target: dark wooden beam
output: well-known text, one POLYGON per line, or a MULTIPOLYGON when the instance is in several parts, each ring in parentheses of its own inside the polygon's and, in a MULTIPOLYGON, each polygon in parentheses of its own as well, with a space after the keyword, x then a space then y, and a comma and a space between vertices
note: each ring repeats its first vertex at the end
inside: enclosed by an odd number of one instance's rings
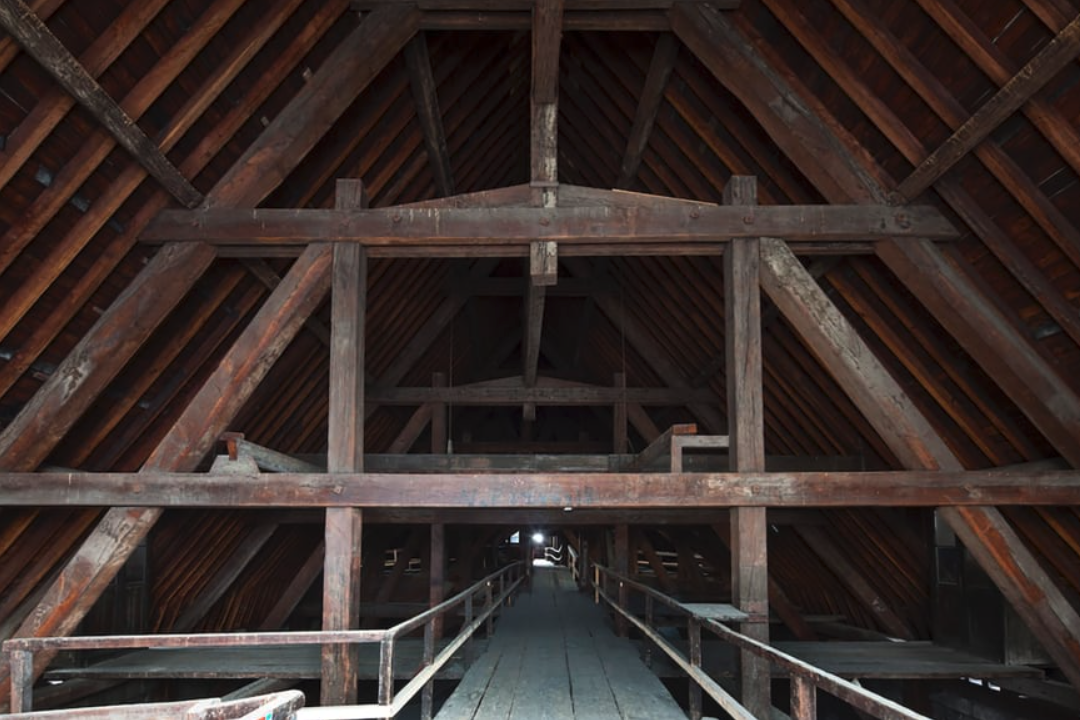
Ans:
POLYGON ((124 503, 140 506, 203 507, 457 507, 614 508, 683 507, 690 501, 699 508, 756 505, 771 507, 937 506, 942 505, 1080 505, 1080 470, 1015 473, 912 470, 879 472, 665 473, 628 474, 603 472, 543 473, 387 473, 339 474, 275 473, 239 477, 235 475, 167 473, 0 473, 0 492, 9 506, 109 506, 124 503))
MULTIPOLYGON (((537 381, 543 322, 548 287, 555 284, 557 280, 557 243, 548 241, 530 243, 529 268, 529 279, 527 283, 524 313, 522 350, 523 364, 523 380, 526 388, 535 387, 537 381)), ((536 413, 534 404, 529 403, 524 406, 525 420, 529 422, 535 421, 536 413)))
POLYGON ((629 135, 615 186, 619 188, 628 188, 634 180, 663 98, 664 92, 677 58, 679 46, 678 40, 670 33, 663 33, 657 41, 629 135))
MULTIPOLYGON (((670 26, 665 10, 653 9, 637 10, 566 10, 563 17, 563 29, 569 31, 666 32, 670 26)), ((483 11, 449 10, 425 12, 421 22, 421 29, 436 31, 466 31, 471 30, 494 31, 529 31, 532 26, 532 16, 529 9, 504 11, 493 10, 483 11)))
POLYGON ((214 249, 197 243, 189 246, 171 245, 162 248, 76 345, 62 363, 0 435, 0 467, 9 470, 31 470, 37 467, 120 371, 126 362, 145 341, 169 312, 176 306, 214 258, 214 249))
MULTIPOLYGON (((962 466, 914 404, 823 292, 780 241, 763 240, 762 282, 770 296, 905 466, 957 472, 962 466)), ((1069 680, 1080 689, 1080 616, 1051 577, 1040 567, 1039 562, 992 505, 1007 504, 988 498, 984 504, 963 508, 939 508, 940 515, 965 541, 965 545, 1021 616, 1069 680)))
POLYGON ((840 205, 810 205, 760 206, 752 210, 701 203, 668 204, 644 203, 636 207, 468 208, 384 208, 350 211, 327 210, 239 209, 164 210, 141 235, 142 242, 195 241, 228 245, 291 245, 315 242, 358 243, 368 247, 404 248, 451 245, 526 246, 537 240, 557 241, 562 245, 624 246, 635 243, 664 245, 705 243, 714 245, 736 237, 779 237, 791 242, 860 242, 883 238, 917 238, 946 239, 958 236, 955 227, 932 206, 840 205))
POLYGON ((944 142, 927 157, 896 189, 903 198, 915 198, 930 187, 951 168, 984 140, 1003 122, 1021 107, 1059 72, 1080 54, 1080 15, 1074 19, 1026 65, 944 142))
POLYGON ((134 121, 52 33, 40 18, 20 0, 0 0, 0 23, 50 74, 112 134, 115 138, 170 194, 187 207, 194 207, 203 202, 203 196, 165 156, 159 147, 145 135, 134 121))
MULTIPOLYGON (((371 10, 387 4, 394 5, 415 6, 425 12, 464 11, 473 12, 514 11, 531 10, 534 6, 534 0, 352 0, 352 6, 359 10, 371 10)), ((680 2, 703 2, 707 0, 565 0, 565 10, 584 11, 668 10, 680 2)), ((711 6, 723 10, 733 10, 740 8, 741 0, 708 0, 711 6)))
MULTIPOLYGON (((365 331, 367 310, 367 253, 362 246, 337 244, 333 247, 329 405, 327 466, 329 474, 364 472, 365 331)), ((327 508, 326 515, 322 627, 324 631, 357 629, 359 625, 361 569, 362 511, 356 507, 327 508)), ((322 647, 320 698, 323 705, 356 704, 358 695, 358 647, 349 645, 327 645, 322 647)), ((340 209, 362 208, 368 206, 363 182, 356 180, 338 180, 334 205, 340 209)))
MULTIPOLYGON (((725 358, 731 470, 738 472, 761 472, 765 471, 762 344, 759 274, 761 238, 734 238, 724 256, 725 358)), ((768 617, 768 567, 766 509, 759 506, 744 506, 731 509, 731 567, 733 604, 752 617, 768 617)), ((769 717, 771 710, 770 668, 767 660, 748 652, 739 652, 741 700, 744 706, 756 717, 769 717)), ((750 211, 757 205, 757 180, 748 176, 731 176, 725 186, 722 199, 726 205, 750 211)), ((739 627, 741 633, 768 644, 769 628, 767 622, 742 623, 739 627)))
MULTIPOLYGON (((149 476, 157 472, 192 471, 207 454, 297 332, 304 319, 315 309, 328 289, 330 248, 313 247, 295 263, 283 282, 269 298, 203 386, 134 478, 149 476)), ((113 506, 69 562, 29 619, 16 632, 16 636, 66 635, 72 632, 161 514, 161 508, 152 506, 132 507, 123 496, 116 496, 107 504, 113 506)), ((51 659, 46 653, 35 658, 35 673, 39 673, 51 659)))
POLYGON ((256 141, 219 181, 215 187, 216 192, 207 202, 214 207, 253 207, 275 189, 326 133, 345 110, 418 31, 420 13, 413 5, 383 5, 365 15, 360 25, 339 44, 283 111, 276 116, 256 141))
POLYGON ((423 134, 429 163, 433 174, 437 191, 444 197, 455 195, 454 182, 439 102, 429 54, 426 37, 420 32, 405 47, 404 53, 409 73, 411 86, 418 117, 423 134))
POLYGON ((631 387, 625 389, 599 386, 553 387, 540 382, 536 387, 509 387, 459 386, 440 388, 418 387, 405 387, 369 389, 367 402, 382 405, 417 405, 436 402, 458 406, 477 405, 514 405, 526 403, 573 406, 602 406, 625 402, 647 405, 684 405, 702 401, 702 391, 692 389, 631 387))

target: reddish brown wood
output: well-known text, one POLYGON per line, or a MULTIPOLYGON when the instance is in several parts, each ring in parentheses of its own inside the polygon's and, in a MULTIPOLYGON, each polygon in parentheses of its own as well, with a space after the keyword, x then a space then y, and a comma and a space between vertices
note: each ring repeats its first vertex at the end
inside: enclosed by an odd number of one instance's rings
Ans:
POLYGON ((636 207, 500 208, 380 208, 362 211, 257 209, 245 210, 215 208, 189 211, 163 211, 141 237, 144 242, 197 241, 229 245, 291 245, 325 241, 360 243, 368 247, 449 246, 527 246, 535 240, 552 240, 564 244, 600 246, 616 244, 624 255, 627 244, 720 243, 729 238, 766 236, 782 238, 790 242, 862 242, 874 238, 920 238, 945 239, 957 236, 957 231, 939 211, 931 206, 829 205, 760 206, 751 210, 700 203, 644 203, 636 207))
MULTIPOLYGON (((444 523, 432 523, 430 529, 430 549, 429 588, 429 607, 434 607, 442 603, 446 595, 446 527, 444 523)), ((439 640, 443 634, 443 618, 436 618, 432 632, 434 640, 439 640)))
MULTIPOLYGON (((613 549, 614 547, 613 570, 624 577, 629 575, 631 561, 630 556, 629 525, 623 523, 615 525, 613 532, 614 534, 613 549)), ((626 637, 629 629, 627 620, 620 613, 615 617, 616 634, 621 637, 626 637)), ((629 588, 620 582, 617 591, 618 606, 626 610, 629 596, 629 588)))
POLYGON ((420 12, 411 6, 385 6, 366 14, 362 22, 334 51, 285 109, 279 113, 258 139, 219 181, 209 202, 212 207, 255 206, 278 186, 360 93, 415 34, 419 26, 420 12))
MULTIPOLYGON (((359 627, 360 584, 362 528, 362 510, 354 507, 327 508, 326 515, 322 627, 323 631, 353 629, 359 627)), ((356 704, 358 691, 357 679, 358 650, 356 646, 336 644, 323 646, 322 657, 320 693, 322 705, 356 704)))
POLYGON ((985 139, 1006 119, 1021 107, 1062 69, 1073 61, 1080 52, 1080 16, 1071 22, 1026 65, 940 146, 931 153, 897 188, 902 197, 914 198, 924 191, 985 139))
POLYGON ((199 244, 189 246, 173 245, 164 247, 109 308, 0 436, 0 467, 11 470, 32 470, 43 461, 71 426, 75 423, 172 308, 176 306, 214 257, 213 248, 199 244))

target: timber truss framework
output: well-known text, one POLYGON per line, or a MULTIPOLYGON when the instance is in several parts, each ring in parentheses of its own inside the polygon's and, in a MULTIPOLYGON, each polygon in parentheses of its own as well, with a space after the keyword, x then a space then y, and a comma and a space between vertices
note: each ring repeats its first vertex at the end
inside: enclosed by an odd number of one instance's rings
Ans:
MULTIPOLYGON (((330 630, 357 626, 360 539, 363 507, 465 507, 488 501, 493 507, 662 508, 691 499, 704 507, 729 507, 735 603, 756 616, 768 611, 765 507, 851 504, 935 505, 1075 686, 1080 687, 1080 617, 993 503, 1080 502, 1080 478, 1075 471, 1018 475, 966 471, 911 400, 799 261, 794 251, 841 252, 848 241, 870 246, 932 308, 965 297, 964 309, 942 310, 946 325, 990 367, 997 367, 979 329, 1002 326, 989 303, 951 268, 932 242, 954 232, 933 207, 897 205, 867 161, 740 37, 715 6, 676 2, 663 16, 667 28, 756 115, 776 143, 834 205, 758 207, 753 178, 733 177, 721 206, 559 186, 557 168, 559 39, 575 0, 540 0, 520 7, 532 10, 531 182, 526 186, 457 197, 435 129, 426 134, 445 199, 409 206, 369 209, 359 181, 340 181, 334 211, 256 210, 389 60, 404 50, 415 67, 424 64, 412 39, 435 15, 425 3, 379 3, 205 198, 193 188, 27 9, 14 0, 3 22, 156 176, 188 210, 162 212, 143 239, 166 244, 0 437, 0 488, 6 503, 103 505, 111 507, 16 634, 20 636, 69 634, 167 506, 326 507, 323 628, 330 630), (537 366, 547 288, 557 282, 558 258, 600 254, 721 253, 725 261, 726 355, 732 472, 723 474, 571 474, 391 476, 364 472, 366 257, 528 256, 530 269, 521 392, 507 400, 532 413, 541 399, 537 366), (269 243, 288 245, 298 259, 145 464, 137 474, 34 473, 46 455, 219 254, 256 255, 269 243), (773 474, 764 472, 760 298, 762 288, 807 343, 907 470, 895 473, 773 474), (191 474, 328 291, 332 302, 328 474, 191 474)), ((1075 396, 1060 387, 1038 356, 1012 358, 1004 385, 1065 458, 1077 466, 1075 396)), ((340 648, 327 648, 323 658, 323 703, 355 702, 355 658, 340 648)), ((757 715, 769 703, 762 662, 744 657, 744 702, 757 715)), ((903 185, 903 196, 913 197, 938 171, 927 167, 903 185)), ((632 177, 644 141, 633 139, 621 175, 632 177)), ((767 640, 767 628, 758 624, 746 630, 767 640)), ((34 671, 39 674, 50 658, 40 656, 34 671)))

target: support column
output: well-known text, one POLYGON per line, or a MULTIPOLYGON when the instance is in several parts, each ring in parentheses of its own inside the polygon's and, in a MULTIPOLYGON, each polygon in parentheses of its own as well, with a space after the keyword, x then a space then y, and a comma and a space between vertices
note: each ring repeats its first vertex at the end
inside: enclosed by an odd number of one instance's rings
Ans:
MULTIPOLYGON (((338 243, 334 245, 333 267, 329 413, 328 468, 329 473, 363 472, 364 376, 367 267, 365 250, 360 244, 338 243)), ((323 630, 355 629, 359 627, 359 605, 361 558, 362 512, 359 508, 328 508, 326 513, 323 608, 323 630)), ((329 645, 323 647, 321 666, 321 704, 325 706, 357 703, 358 646, 329 645)), ((342 179, 337 185, 336 208, 341 209, 367 206, 362 182, 342 179)))
MULTIPOLYGON (((726 367, 731 470, 735 472, 764 472, 763 376, 761 353, 761 327, 759 278, 760 240, 752 238, 730 241, 724 256, 726 367)), ((740 626, 739 631, 766 644, 769 640, 768 613, 767 536, 766 510, 762 507, 740 507, 731 510, 732 595, 734 605, 752 616, 753 620, 740 626)), ((770 667, 766 660, 744 651, 740 653, 741 702, 758 718, 770 718, 770 667)), ((756 179, 748 176, 732 176, 724 190, 724 203, 731 205, 757 205, 756 179)))

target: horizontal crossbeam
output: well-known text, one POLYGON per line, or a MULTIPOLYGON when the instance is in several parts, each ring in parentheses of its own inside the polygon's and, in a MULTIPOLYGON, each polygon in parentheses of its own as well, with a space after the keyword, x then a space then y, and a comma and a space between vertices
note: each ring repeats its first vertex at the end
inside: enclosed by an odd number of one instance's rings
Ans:
POLYGON ((742 207, 698 203, 658 204, 633 207, 483 208, 388 208, 361 210, 208 209, 163 211, 142 234, 143 242, 185 241, 234 246, 266 246, 299 245, 315 242, 357 242, 372 248, 408 249, 418 247, 495 247, 513 250, 539 240, 558 241, 561 249, 587 245, 598 255, 613 247, 627 253, 636 245, 715 245, 734 238, 769 236, 792 242, 862 242, 876 238, 915 238, 946 239, 958 236, 956 229, 937 209, 930 206, 857 206, 823 205, 742 207))
POLYGON ((0 497, 7 506, 282 507, 527 508, 656 508, 759 506, 776 507, 919 506, 966 505, 1080 505, 1080 470, 1023 473, 992 471, 942 472, 937 471, 641 474, 634 473, 432 474, 349 473, 214 474, 49 472, 45 473, 0 473, 0 497))

